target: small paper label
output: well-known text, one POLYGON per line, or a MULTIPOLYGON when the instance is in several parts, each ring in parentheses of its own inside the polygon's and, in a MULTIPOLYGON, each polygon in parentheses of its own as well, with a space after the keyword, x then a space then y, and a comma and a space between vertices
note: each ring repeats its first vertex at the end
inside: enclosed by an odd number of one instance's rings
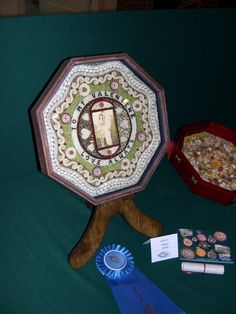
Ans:
POLYGON ((173 234, 159 237, 153 238, 150 239, 151 245, 151 261, 152 263, 161 261, 169 259, 177 258, 178 256, 178 238, 177 233, 173 234))

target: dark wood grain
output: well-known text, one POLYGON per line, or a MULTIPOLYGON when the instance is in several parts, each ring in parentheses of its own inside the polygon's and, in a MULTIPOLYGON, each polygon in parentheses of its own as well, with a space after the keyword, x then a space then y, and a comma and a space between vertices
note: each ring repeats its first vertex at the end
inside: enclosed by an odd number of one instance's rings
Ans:
POLYGON ((160 222, 152 219, 140 211, 136 206, 131 196, 127 196, 119 199, 110 201, 103 204, 98 205, 94 207, 92 217, 87 229, 84 235, 78 243, 74 248, 70 254, 69 259, 69 263, 73 269, 77 269, 83 267, 89 260, 94 254, 98 248, 104 236, 107 227, 110 220, 113 215, 117 214, 121 214, 124 219, 128 222, 131 227, 149 237, 155 237, 160 235, 162 231, 163 226, 160 222))

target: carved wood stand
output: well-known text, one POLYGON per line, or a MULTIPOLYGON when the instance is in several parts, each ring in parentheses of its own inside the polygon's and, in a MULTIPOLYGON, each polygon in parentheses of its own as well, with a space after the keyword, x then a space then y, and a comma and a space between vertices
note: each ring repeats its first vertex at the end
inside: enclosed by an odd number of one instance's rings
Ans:
POLYGON ((160 235, 162 231, 163 225, 158 221, 154 220, 141 212, 136 206, 131 196, 122 197, 122 198, 107 202, 93 207, 93 211, 90 222, 84 234, 72 251, 69 256, 69 263, 72 268, 76 269, 80 268, 85 265, 94 254, 101 242, 104 236, 109 221, 112 216, 118 213, 126 220, 131 227, 149 237, 155 237, 160 235))

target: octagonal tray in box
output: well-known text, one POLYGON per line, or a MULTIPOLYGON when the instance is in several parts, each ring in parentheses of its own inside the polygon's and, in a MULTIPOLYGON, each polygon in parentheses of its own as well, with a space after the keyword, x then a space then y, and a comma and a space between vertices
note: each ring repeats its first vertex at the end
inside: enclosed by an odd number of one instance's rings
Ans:
POLYGON ((171 142, 168 151, 168 158, 180 175, 190 188, 192 192, 220 203, 226 205, 233 203, 236 199, 236 131, 233 130, 211 121, 191 124, 183 127, 178 131, 175 141, 171 142))

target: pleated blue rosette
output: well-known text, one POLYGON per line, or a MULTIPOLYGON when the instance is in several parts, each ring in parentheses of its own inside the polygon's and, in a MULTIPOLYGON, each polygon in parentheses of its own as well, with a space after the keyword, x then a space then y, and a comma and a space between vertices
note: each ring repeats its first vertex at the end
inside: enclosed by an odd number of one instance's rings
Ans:
POLYGON ((121 313, 124 314, 142 314, 146 313, 159 314, 185 314, 185 312, 181 309, 141 272, 134 266, 134 259, 130 251, 121 245, 119 244, 112 244, 104 247, 100 250, 96 258, 96 265, 98 269, 107 279, 112 290, 113 294, 121 313))
POLYGON ((132 255, 129 251, 129 250, 122 246, 120 245, 112 244, 106 246, 102 248, 97 256, 96 260, 96 264, 99 271, 109 279, 111 279, 118 280, 123 279, 130 275, 134 268, 134 259, 132 255))

